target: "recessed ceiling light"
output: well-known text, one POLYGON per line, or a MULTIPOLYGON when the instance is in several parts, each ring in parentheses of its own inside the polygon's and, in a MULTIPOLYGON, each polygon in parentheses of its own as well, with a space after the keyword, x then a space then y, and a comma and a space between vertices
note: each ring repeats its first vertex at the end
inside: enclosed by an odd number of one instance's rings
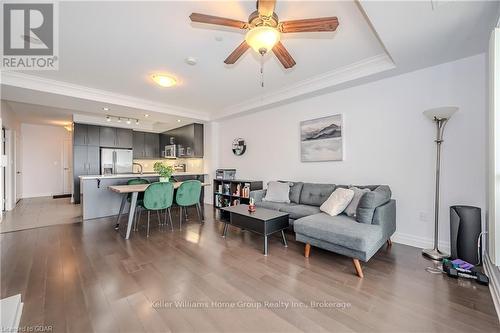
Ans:
POLYGON ((185 60, 186 63, 193 66, 197 64, 197 59, 193 57, 187 57, 185 60))
POLYGON ((110 116, 107 116, 106 119, 107 122, 110 122, 111 120, 110 116))
POLYGON ((147 118, 149 117, 149 114, 144 114, 144 117, 147 118))
POLYGON ((117 122, 120 123, 121 123, 121 118, 118 118, 117 122))
POLYGON ((180 118, 179 120, 178 118, 177 122, 181 122, 180 118))
POLYGON ((109 111, 111 109, 108 107, 103 107, 104 112, 105 111, 109 111))
POLYGON ((140 120, 136 119, 136 125, 139 125, 139 121, 140 120))
POLYGON ((153 80, 159 85, 163 87, 172 87, 176 85, 177 84, 177 80, 173 77, 168 75, 162 74, 153 74, 152 77, 153 80))
POLYGON ((129 124, 131 124, 131 120, 129 119, 127 119, 126 123, 129 124))

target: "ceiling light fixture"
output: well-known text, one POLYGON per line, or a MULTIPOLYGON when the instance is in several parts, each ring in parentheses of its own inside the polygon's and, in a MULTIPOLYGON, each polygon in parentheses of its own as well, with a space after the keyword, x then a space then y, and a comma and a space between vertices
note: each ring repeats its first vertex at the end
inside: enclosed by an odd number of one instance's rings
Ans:
POLYGON ((248 31, 244 39, 251 48, 262 55, 269 51, 279 42, 280 38, 280 32, 275 28, 268 26, 262 25, 264 26, 258 26, 248 31))
POLYGON ((193 66, 197 64, 197 59, 193 57, 187 57, 185 60, 186 63, 192 66, 193 66))
POLYGON ((179 119, 177 119, 177 122, 181 122, 181 120, 179 119))
POLYGON ((147 118, 149 117, 149 114, 144 114, 144 117, 147 118))
POLYGON ((111 109, 108 107, 103 107, 104 112, 105 111, 109 111, 111 109))
POLYGON ((133 118, 124 118, 120 116, 108 115, 106 115, 106 121, 109 122, 110 122, 115 119, 119 123, 121 123, 123 118, 125 123, 129 125, 133 123, 134 121, 137 126, 139 123, 139 119, 133 118))
POLYGON ((156 83, 162 87, 172 87, 176 85, 177 84, 177 80, 173 77, 168 75, 162 74, 153 74, 151 77, 156 83))

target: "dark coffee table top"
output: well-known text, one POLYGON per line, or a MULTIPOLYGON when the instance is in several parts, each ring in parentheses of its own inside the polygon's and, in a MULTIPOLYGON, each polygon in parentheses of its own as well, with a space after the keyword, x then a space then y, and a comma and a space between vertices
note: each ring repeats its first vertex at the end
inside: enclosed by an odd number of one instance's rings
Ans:
POLYGON ((260 207, 256 207, 256 212, 248 212, 248 204, 239 204, 239 205, 227 207, 223 207, 220 209, 228 212, 246 216, 259 220, 264 221, 270 220, 281 217, 290 215, 287 213, 260 207))

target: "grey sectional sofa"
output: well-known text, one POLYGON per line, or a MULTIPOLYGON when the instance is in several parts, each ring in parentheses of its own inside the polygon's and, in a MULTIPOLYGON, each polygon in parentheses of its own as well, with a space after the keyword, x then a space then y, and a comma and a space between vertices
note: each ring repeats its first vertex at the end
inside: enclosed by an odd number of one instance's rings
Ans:
POLYGON ((285 212, 289 213, 290 224, 296 235, 296 240, 305 244, 305 256, 309 257, 311 246, 314 246, 351 257, 358 276, 363 278, 363 272, 359 261, 367 262, 387 241, 389 247, 391 243, 390 238, 396 229, 396 202, 391 197, 392 193, 389 186, 383 185, 355 186, 359 188, 367 188, 371 190, 361 198, 356 213, 356 217, 350 217, 344 214, 336 216, 331 216, 320 211, 320 206, 337 187, 348 188, 349 186, 343 185, 290 182, 292 185, 290 189, 290 203, 281 203, 264 201, 266 190, 251 191, 250 195, 255 201, 256 206, 285 212))

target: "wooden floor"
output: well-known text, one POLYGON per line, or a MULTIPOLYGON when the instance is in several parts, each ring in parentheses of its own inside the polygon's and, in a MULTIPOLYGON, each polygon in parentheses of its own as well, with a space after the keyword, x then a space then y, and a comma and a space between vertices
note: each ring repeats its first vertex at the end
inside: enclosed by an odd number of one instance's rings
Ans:
POLYGON ((269 257, 262 256, 262 237, 230 228, 227 239, 221 239, 222 225, 214 218, 211 206, 206 206, 206 223, 199 225, 194 211, 190 211, 190 221, 179 231, 176 217, 176 231, 152 229, 150 239, 145 238, 145 230, 133 233, 128 242, 113 230, 114 219, 105 219, 19 231, 0 235, 1 247, 1 298, 20 293, 25 304, 21 322, 21 329, 44 324, 54 332, 305 332, 499 332, 500 328, 488 288, 469 281, 450 279, 443 275, 432 275, 423 270, 431 263, 420 256, 420 249, 397 244, 381 249, 364 268, 365 279, 356 278, 351 259, 312 247, 310 259, 303 258, 303 244, 295 242, 289 233, 289 248, 282 247, 279 237, 271 237, 269 257), (192 302, 183 305, 174 301, 192 302))

